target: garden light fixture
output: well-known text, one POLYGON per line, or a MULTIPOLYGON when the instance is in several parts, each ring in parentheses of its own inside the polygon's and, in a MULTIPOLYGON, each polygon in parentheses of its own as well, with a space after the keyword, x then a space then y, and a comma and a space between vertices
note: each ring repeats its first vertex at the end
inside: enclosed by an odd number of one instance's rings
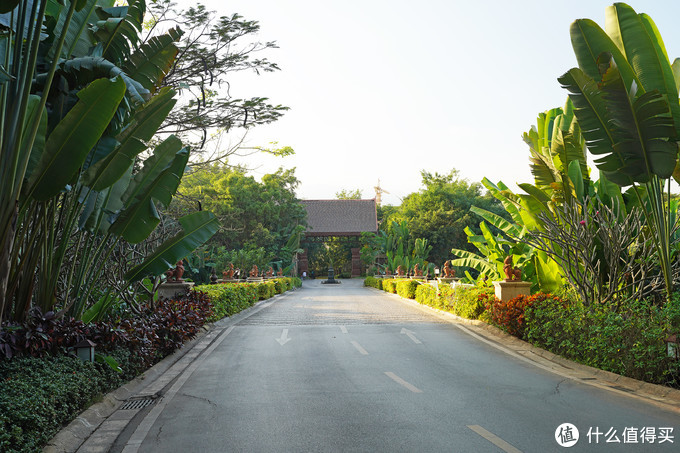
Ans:
POLYGON ((87 362, 94 362, 95 358, 95 348, 96 344, 89 340, 85 339, 76 344, 73 348, 80 359, 87 362))
POLYGON ((667 347, 667 355, 672 358, 676 360, 680 360, 680 345, 677 335, 673 334, 668 336, 665 340, 667 347))

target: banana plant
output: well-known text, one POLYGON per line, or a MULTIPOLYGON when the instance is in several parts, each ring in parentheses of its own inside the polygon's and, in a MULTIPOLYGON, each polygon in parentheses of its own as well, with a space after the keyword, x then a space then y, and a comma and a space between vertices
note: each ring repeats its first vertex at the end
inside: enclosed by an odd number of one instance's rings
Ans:
POLYGON ((538 286, 534 269, 533 256, 534 249, 519 242, 511 240, 501 235, 495 236, 488 227, 487 221, 508 235, 522 234, 522 228, 491 212, 472 206, 471 210, 486 220, 480 222, 481 235, 476 235, 470 228, 466 228, 465 232, 468 237, 468 242, 474 245, 479 250, 480 254, 458 249, 452 249, 452 254, 461 257, 450 262, 452 266, 476 269, 479 273, 478 280, 492 279, 497 280, 504 278, 503 265, 505 258, 510 254, 513 258, 513 263, 521 268, 523 273, 522 278, 538 286))
POLYGON ((557 80, 568 90, 589 151, 596 157, 595 164, 609 180, 621 187, 632 187, 654 239, 668 298, 673 291, 671 234, 673 229, 672 214, 664 198, 670 195, 670 179, 678 167, 678 139, 680 135, 680 107, 675 76, 657 27, 649 16, 636 13, 629 5, 617 3, 606 9, 606 32, 592 21, 585 19, 575 21, 570 28, 572 44, 580 67, 571 69, 557 80))
MULTIPOLYGON (((17 269, 16 262, 18 252, 14 245, 28 205, 21 199, 29 164, 37 160, 31 158, 32 152, 43 148, 47 127, 45 107, 58 63, 56 58, 46 64, 47 69, 40 96, 31 94, 31 87, 36 76, 36 67, 42 50, 40 46, 42 29, 49 3, 53 12, 56 3, 45 1, 13 1, 3 2, 1 11, 8 14, 4 17, 8 31, 0 39, 0 96, 0 187, 0 319, 4 318, 14 301, 13 293, 18 289, 10 282, 11 272, 17 269)), ((68 29, 75 13, 84 9, 85 1, 70 1, 64 10, 63 28, 68 29)), ((55 54, 60 55, 67 35, 60 32, 54 39, 55 54)), ((37 263, 36 253, 27 253, 21 267, 28 262, 37 263)), ((23 317, 24 307, 18 307, 23 317)), ((30 292, 30 285, 23 286, 30 292)), ((28 266, 25 272, 33 272, 28 266)))
POLYGON ((540 188, 548 194, 555 203, 561 203, 570 197, 579 196, 578 190, 581 180, 573 181, 569 176, 569 170, 575 161, 580 169, 581 174, 588 178, 589 172, 587 166, 585 150, 585 142, 574 114, 572 101, 568 100, 564 109, 556 108, 539 114, 536 125, 523 135, 524 141, 529 145, 530 155, 531 171, 535 179, 535 186, 540 188))
MULTIPOLYGON (((173 91, 159 88, 161 79, 171 66, 177 53, 175 42, 182 33, 173 29, 165 35, 140 45, 138 38, 145 5, 141 0, 129 2, 128 6, 112 8, 112 0, 75 0, 61 5, 54 0, 17 2, 10 17, 26 16, 28 20, 11 22, 11 32, 0 39, 0 73, 8 76, 0 79, 0 123, 3 127, 0 160, 0 319, 11 315, 20 320, 33 301, 46 311, 58 306, 76 316, 82 315, 105 262, 119 241, 138 243, 150 234, 160 219, 155 204, 168 205, 184 172, 189 153, 176 138, 170 137, 161 143, 139 172, 133 175, 133 164, 174 105, 173 91), (44 45, 40 45, 42 23, 48 15, 56 26, 48 29, 44 45), (36 72, 38 60, 47 62, 48 71, 42 75, 36 72), (69 90, 79 89, 77 104, 68 97, 69 90), (64 294, 56 292, 59 281, 67 281, 64 294), (50 90, 54 80, 59 80, 62 90, 50 90), (64 266, 68 250, 74 262, 64 266), (37 279, 33 274, 33 269, 41 269, 37 279), (40 95, 30 94, 32 86, 40 95), (46 109, 49 95, 51 110, 46 109)), ((135 269, 138 275, 144 272, 160 272, 158 266, 176 262, 186 250, 216 231, 216 220, 204 213, 181 221, 183 231, 163 245, 149 260, 135 269)))

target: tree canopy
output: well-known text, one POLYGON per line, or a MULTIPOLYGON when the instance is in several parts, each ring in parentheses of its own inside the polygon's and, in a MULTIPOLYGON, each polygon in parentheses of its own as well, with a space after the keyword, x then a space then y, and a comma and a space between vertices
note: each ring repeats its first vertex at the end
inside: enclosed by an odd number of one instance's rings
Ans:
POLYGON ((480 217, 469 210, 472 205, 477 206, 501 215, 507 215, 498 200, 486 193, 480 183, 470 183, 465 179, 461 178, 458 170, 454 169, 447 174, 431 173, 422 169, 421 174, 423 187, 420 191, 407 195, 401 205, 388 214, 383 224, 407 220, 412 237, 427 239, 432 247, 428 260, 437 264, 441 264, 452 257, 450 251, 453 247, 473 251, 464 230, 468 227, 479 232, 480 217))
POLYGON ((335 194, 337 199, 341 200, 358 199, 362 199, 362 193, 360 189, 356 189, 352 190, 348 189, 343 189, 335 194))
MULTIPOLYGON (((196 152, 206 147, 214 151, 209 155, 204 155, 203 162, 219 161, 224 162, 228 155, 241 152, 238 145, 225 149, 221 139, 224 134, 237 129, 245 131, 254 126, 273 122, 280 118, 289 107, 271 103, 265 96, 237 97, 230 77, 239 72, 248 71, 258 74, 279 71, 279 66, 262 55, 264 51, 277 48, 276 42, 261 42, 254 38, 259 33, 260 27, 258 21, 248 20, 237 14, 217 18, 215 13, 199 3, 186 9, 178 9, 176 4, 168 0, 158 0, 149 4, 149 18, 146 23, 150 37, 169 27, 181 27, 183 35, 177 46, 179 50, 176 60, 163 80, 163 85, 171 87, 180 93, 180 101, 162 125, 161 131, 177 135, 196 152)), ((252 152, 263 151, 286 155, 292 151, 289 147, 269 149, 257 147, 248 150, 252 152)))
POLYGON ((294 169, 280 169, 274 173, 264 175, 261 181, 257 181, 253 176, 249 176, 243 168, 235 168, 217 164, 213 164, 195 170, 185 175, 179 190, 179 194, 170 207, 171 215, 178 215, 184 212, 206 210, 213 212, 221 222, 222 227, 209 244, 225 247, 230 250, 237 249, 252 249, 263 247, 273 256, 278 256, 279 251, 283 248, 297 226, 305 223, 306 212, 296 197, 295 191, 299 183, 294 173, 294 169))

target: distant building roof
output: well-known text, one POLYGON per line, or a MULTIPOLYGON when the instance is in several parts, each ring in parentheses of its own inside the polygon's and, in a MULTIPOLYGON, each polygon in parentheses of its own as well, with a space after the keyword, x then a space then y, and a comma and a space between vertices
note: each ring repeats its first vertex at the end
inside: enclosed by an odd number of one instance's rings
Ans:
POLYGON ((365 232, 377 232, 378 228, 376 205, 375 199, 363 200, 349 199, 351 200, 300 200, 307 212, 307 218, 308 228, 305 234, 309 236, 343 236, 365 232))

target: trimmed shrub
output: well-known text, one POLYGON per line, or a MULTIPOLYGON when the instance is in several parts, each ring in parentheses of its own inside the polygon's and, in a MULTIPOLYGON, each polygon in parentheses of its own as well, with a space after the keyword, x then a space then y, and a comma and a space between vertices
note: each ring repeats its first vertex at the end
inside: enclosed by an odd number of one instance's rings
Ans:
POLYGON ((438 300, 437 289, 433 286, 428 284, 424 284, 417 287, 415 293, 415 299, 418 303, 429 306, 438 308, 437 306, 438 300))
POLYGON ((383 289, 382 285, 382 281, 383 279, 376 278, 371 276, 367 276, 364 281, 364 286, 372 287, 381 290, 383 289))
POLYGON ((526 330, 525 312, 531 308, 535 304, 547 305, 552 305, 556 304, 564 307, 565 301, 555 295, 542 293, 538 293, 530 296, 521 295, 505 302, 494 298, 489 300, 487 304, 487 309, 492 323, 503 330, 519 338, 526 339, 525 328, 526 330))
POLYGON ((486 303, 494 294, 493 288, 487 287, 470 287, 442 285, 438 287, 426 284, 417 286, 415 298, 418 302, 438 309, 451 312, 459 316, 470 319, 478 319, 484 312, 486 303))
POLYGON ((258 283, 257 286, 259 300, 265 300, 270 298, 276 295, 276 290, 274 282, 270 281, 263 281, 265 282, 258 283))
POLYGON ((280 280, 279 279, 271 280, 271 281, 274 285, 274 290, 275 294, 280 294, 284 292, 285 291, 284 286, 280 280))
POLYGON ((454 300, 452 311, 458 316, 469 319, 478 319, 485 311, 487 304, 495 299, 495 292, 493 287, 468 287, 458 286, 453 288, 454 300))
POLYGON ((617 312, 609 305, 595 305, 588 309, 578 302, 571 302, 552 297, 535 302, 525 310, 525 337, 531 343, 555 353, 584 364, 633 378, 653 383, 669 385, 676 387, 680 386, 680 364, 667 356, 665 340, 674 318, 680 311, 680 305, 676 298, 660 307, 644 301, 627 301, 622 303, 617 312))
POLYGON ((396 291, 399 296, 410 299, 415 299, 416 288, 419 286, 422 286, 420 281, 408 279, 398 280, 396 286, 396 291))
POLYGON ((384 279, 382 283, 382 289, 387 292, 392 293, 396 293, 396 280, 394 279, 384 279))
POLYGON ((250 283, 226 283, 228 284, 210 285, 201 285, 194 288, 194 291, 205 293, 209 299, 213 307, 213 312, 212 316, 208 318, 208 322, 214 322, 226 316, 231 316, 253 305, 259 299, 259 291, 256 284, 250 283))
POLYGON ((487 303, 486 308, 490 315, 491 323, 508 333, 519 338, 524 338, 524 313, 527 306, 530 305, 529 297, 522 295, 506 301, 495 299, 491 300, 487 303))

